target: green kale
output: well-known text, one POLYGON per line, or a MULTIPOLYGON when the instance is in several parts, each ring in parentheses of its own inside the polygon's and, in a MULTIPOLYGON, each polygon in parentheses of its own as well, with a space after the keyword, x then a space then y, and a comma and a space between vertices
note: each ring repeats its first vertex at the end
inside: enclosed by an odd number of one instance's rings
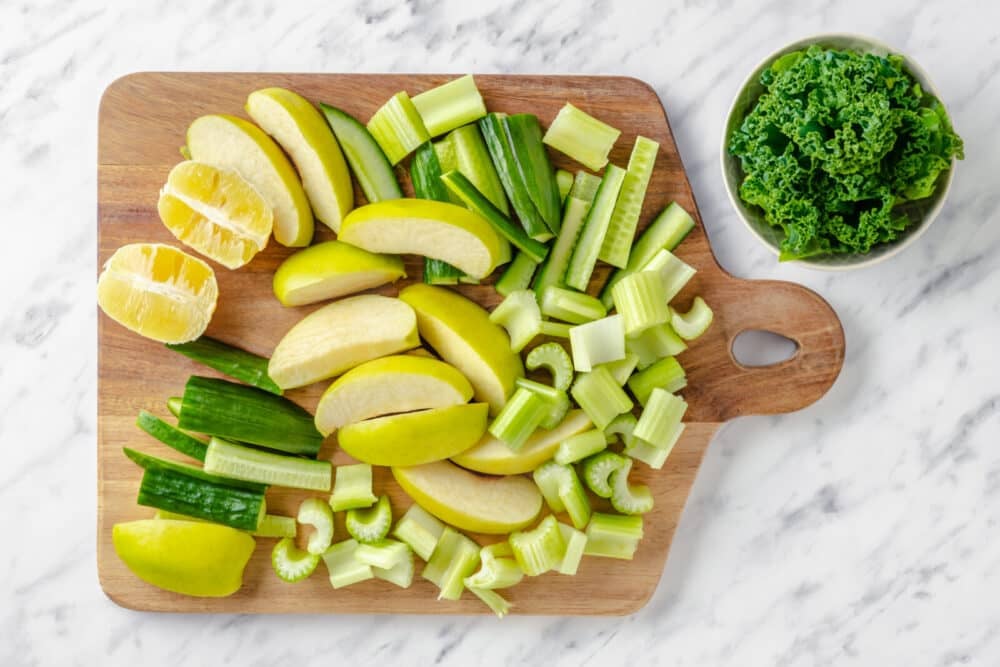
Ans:
POLYGON ((902 57, 893 54, 887 57, 813 47, 784 55, 763 72, 760 79, 765 91, 729 139, 728 151, 740 159, 745 177, 739 193, 745 203, 761 207, 769 224, 785 231, 780 257, 781 261, 837 253, 867 253, 877 244, 891 242, 914 222, 904 204, 932 196, 940 175, 949 169, 953 158, 963 159, 963 141, 953 130, 943 104, 923 90, 904 69, 902 57))

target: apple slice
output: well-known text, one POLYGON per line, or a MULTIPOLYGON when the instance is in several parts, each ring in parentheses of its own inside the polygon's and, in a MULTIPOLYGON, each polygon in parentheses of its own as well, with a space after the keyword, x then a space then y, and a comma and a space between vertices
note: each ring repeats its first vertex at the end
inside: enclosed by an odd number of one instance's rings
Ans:
POLYGON ((571 410, 561 423, 551 430, 538 429, 517 452, 487 432, 477 445, 451 458, 457 464, 472 471, 495 475, 510 475, 531 472, 553 457, 560 443, 567 438, 592 428, 592 422, 582 410, 571 410))
POLYGON ((281 389, 301 387, 339 374, 369 360, 420 346, 413 309, 398 299, 377 295, 361 295, 334 302, 309 314, 289 330, 275 348, 268 365, 268 374, 281 389))
POLYGON ((341 449, 360 461, 374 465, 395 466, 413 466, 449 458, 476 444, 486 430, 488 406, 483 403, 473 403, 380 417, 343 426, 338 433, 338 441, 341 449))
POLYGON ((436 359, 409 355, 394 355, 370 361, 353 368, 335 381, 322 396, 317 407, 315 421, 317 429, 326 435, 345 425, 383 415, 464 404, 472 398, 473 390, 467 379, 451 365, 436 359))
POLYGON ((392 472, 397 482, 418 505, 441 520, 463 530, 488 534, 506 534, 523 528, 534 522, 542 507, 542 497, 536 485, 529 479, 520 475, 496 477, 482 476, 459 467, 447 460, 411 467, 393 467, 392 472))
POLYGON ((349 244, 336 241, 327 241, 296 252, 281 263, 274 275, 273 290, 279 301, 286 306, 299 306, 342 296, 392 282, 406 276, 402 260, 397 256, 373 254, 349 244))
POLYGON ((476 400, 489 402, 491 414, 499 412, 513 391, 515 380, 524 374, 523 364, 519 355, 511 351, 509 336, 500 326, 490 321, 488 313, 477 304, 448 289, 422 284, 414 284, 401 291, 399 298, 413 307, 417 314, 418 326, 422 337, 443 359, 457 368, 468 378, 474 390, 476 400))
POLYGON ((237 117, 228 115, 207 115, 198 118, 188 127, 186 140, 191 159, 225 169, 234 170, 250 183, 274 210, 274 236, 278 243, 289 247, 308 246, 314 233, 314 223, 309 203, 296 171, 278 145, 256 125, 237 117))
POLYGON ((307 99, 289 90, 275 87, 255 91, 248 96, 245 108, 250 117, 282 147, 292 159, 301 177, 302 184, 316 217, 335 232, 339 230, 342 220, 353 207, 354 195, 349 171, 338 143, 329 126, 316 108, 307 99))
POLYGON ((489 275, 501 261, 502 241, 489 223, 479 215, 458 205, 430 200, 410 199, 393 199, 369 204, 355 209, 344 219, 338 239, 375 253, 416 254, 448 262, 473 278, 482 279, 489 275))

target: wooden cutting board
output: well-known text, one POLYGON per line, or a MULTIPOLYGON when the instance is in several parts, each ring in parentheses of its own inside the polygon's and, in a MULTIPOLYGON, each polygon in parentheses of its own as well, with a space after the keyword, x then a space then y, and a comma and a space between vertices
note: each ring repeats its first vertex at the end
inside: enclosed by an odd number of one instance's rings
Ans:
MULTIPOLYGON (((699 272, 678 299, 683 308, 699 293, 715 308, 715 324, 679 358, 688 372, 686 431, 661 471, 638 465, 633 476, 653 488, 656 508, 645 516, 645 535, 633 562, 586 557, 577 576, 548 575, 529 579, 503 593, 515 605, 514 614, 626 614, 640 609, 653 593, 662 573, 674 531, 709 440, 723 422, 741 415, 784 413, 802 408, 821 398, 837 377, 844 358, 844 337, 838 317, 823 299, 804 287, 786 282, 738 280, 719 268, 700 222, 676 252, 699 272), (750 329, 773 330, 797 342, 799 351, 791 359, 768 367, 747 368, 737 363, 730 352, 735 335, 750 329)), ((336 591, 329 587, 322 564, 312 579, 291 586, 272 574, 269 559, 273 540, 262 539, 247 569, 243 589, 224 600, 189 598, 159 590, 135 578, 114 554, 110 533, 114 523, 153 516, 153 510, 134 503, 142 471, 120 452, 127 445, 156 455, 179 457, 133 425, 141 408, 166 417, 165 399, 181 394, 188 375, 213 373, 99 315, 98 437, 98 568, 101 585, 111 600, 132 609, 180 612, 487 613, 485 606, 467 592, 460 602, 436 601, 436 589, 418 576, 408 591, 376 579, 336 591)), ((188 124, 200 114, 217 113, 241 114, 248 93, 266 86, 285 86, 315 101, 326 101, 365 120, 397 90, 416 94, 453 77, 441 75, 139 73, 114 81, 105 93, 100 106, 98 168, 98 254, 99 266, 121 245, 134 242, 177 243, 157 218, 157 193, 179 156, 188 124)), ((650 86, 633 78, 483 75, 476 79, 491 111, 536 113, 545 127, 568 100, 623 131, 610 160, 624 167, 637 133, 657 140, 661 147, 640 222, 643 227, 665 206, 675 200, 699 220, 697 208, 660 99, 650 86)), ((292 252, 273 243, 247 267, 233 272, 215 264, 220 290, 219 306, 207 333, 266 356, 285 332, 314 307, 282 308, 270 292, 274 268, 292 252)), ((305 492, 274 490, 268 493, 269 511, 293 515, 305 492)), ((377 490, 389 493, 398 517, 411 502, 383 468, 376 477, 377 490)), ((499 295, 488 285, 457 288, 489 309, 499 301, 499 295)), ((325 383, 287 394, 307 408, 313 410, 325 383)), ((407 257, 410 279, 378 291, 391 295, 421 276, 421 258, 407 257)), ((349 461, 330 438, 320 455, 336 462, 349 461)), ((581 167, 553 151, 555 165, 574 171, 581 167)), ((595 271, 593 289, 606 280, 606 265, 595 271)), ((318 240, 333 238, 329 230, 318 224, 318 240)), ((397 172, 410 195, 409 181, 402 167, 397 172)), ((347 535, 338 516, 338 540, 347 535)))

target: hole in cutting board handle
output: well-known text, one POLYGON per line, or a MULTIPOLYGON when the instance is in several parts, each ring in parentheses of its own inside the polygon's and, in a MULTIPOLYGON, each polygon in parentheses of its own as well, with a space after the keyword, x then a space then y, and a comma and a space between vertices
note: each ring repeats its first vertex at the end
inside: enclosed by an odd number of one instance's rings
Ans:
POLYGON ((763 330, 748 330, 737 335, 732 344, 732 355, 739 364, 748 367, 761 367, 773 365, 787 360, 793 357, 798 350, 799 346, 795 341, 774 332, 763 330))

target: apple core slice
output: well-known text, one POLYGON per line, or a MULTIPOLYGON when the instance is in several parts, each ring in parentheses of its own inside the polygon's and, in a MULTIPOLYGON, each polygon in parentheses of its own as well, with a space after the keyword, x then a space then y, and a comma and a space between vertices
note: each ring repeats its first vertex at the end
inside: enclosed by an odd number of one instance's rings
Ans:
POLYGON ((402 260, 394 256, 373 254, 349 244, 336 241, 327 241, 299 251, 287 258, 276 270, 273 281, 273 290, 279 301, 286 306, 298 306, 335 298, 392 282, 406 275, 402 260))

